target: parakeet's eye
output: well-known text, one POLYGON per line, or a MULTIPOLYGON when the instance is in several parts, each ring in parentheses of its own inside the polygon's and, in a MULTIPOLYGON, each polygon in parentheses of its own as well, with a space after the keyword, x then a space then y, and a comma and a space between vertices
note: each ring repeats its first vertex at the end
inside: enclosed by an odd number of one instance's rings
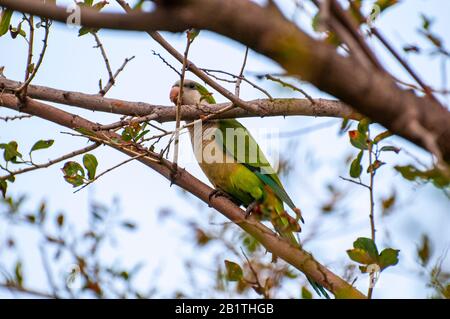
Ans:
POLYGON ((195 84, 194 83, 190 83, 189 88, 194 89, 195 88, 195 84))

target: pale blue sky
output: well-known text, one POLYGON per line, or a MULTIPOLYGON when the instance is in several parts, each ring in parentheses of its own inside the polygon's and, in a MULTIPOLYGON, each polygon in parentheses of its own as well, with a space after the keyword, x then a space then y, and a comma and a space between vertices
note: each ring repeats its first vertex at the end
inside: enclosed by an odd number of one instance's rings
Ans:
MULTIPOLYGON (((145 288, 154 268, 163 267, 159 280, 163 296, 189 284, 183 269, 180 255, 197 253, 183 243, 188 232, 174 222, 159 225, 156 214, 161 208, 172 207, 186 217, 200 218, 196 206, 182 196, 176 186, 169 187, 169 182, 141 164, 133 162, 104 176, 93 185, 75 194, 71 186, 63 181, 60 165, 20 176, 8 189, 11 195, 27 193, 29 197, 28 207, 33 208, 43 199, 48 200, 49 210, 55 212, 62 210, 68 213, 68 218, 80 229, 87 225, 88 198, 93 197, 107 204, 115 197, 120 197, 123 216, 139 223, 138 231, 134 233, 119 232, 118 246, 105 254, 104 259, 113 261, 119 258, 124 265, 132 265, 143 259, 147 266, 141 275, 139 285, 145 288)), ((386 239, 384 229, 389 229, 392 245, 401 249, 400 266, 388 270, 382 274, 374 297, 423 297, 427 295, 424 284, 404 271, 414 268, 414 251, 423 230, 441 234, 442 241, 436 249, 438 253, 449 246, 450 206, 441 193, 430 187, 416 187, 404 181, 391 167, 397 163, 409 164, 410 158, 403 156, 385 156, 389 166, 381 169, 377 178, 377 199, 386 196, 396 186, 399 192, 401 206, 393 217, 378 218, 378 243, 381 247, 386 239)), ((99 34, 107 51, 113 69, 118 68, 126 57, 136 56, 120 76, 107 96, 132 101, 142 101, 169 106, 168 94, 171 85, 177 78, 176 74, 151 53, 153 49, 179 68, 179 66, 160 46, 143 33, 101 30, 99 34)), ((299 137, 297 153, 290 155, 295 158, 297 177, 287 185, 288 191, 300 204, 308 222, 301 236, 308 236, 308 227, 320 212, 320 206, 327 197, 324 185, 348 174, 342 160, 344 156, 357 153, 349 144, 346 137, 337 135, 339 121, 332 127, 299 137)), ((77 37, 77 31, 55 23, 52 28, 47 54, 40 70, 33 83, 63 89, 94 93, 98 92, 98 81, 101 76, 105 83, 107 76, 103 61, 92 36, 77 37)), ((337 181, 349 193, 344 204, 351 212, 344 221, 330 218, 322 228, 318 239, 306 247, 322 262, 339 271, 347 250, 357 236, 369 236, 367 193, 343 181, 337 181)), ((397 48, 408 42, 423 44, 415 30, 420 24, 420 11, 437 18, 434 28, 448 46, 450 2, 442 0, 409 0, 391 10, 375 23, 397 48)), ((22 149, 29 149, 37 139, 55 138, 53 148, 35 154, 34 161, 42 162, 86 145, 84 140, 59 133, 68 130, 35 118, 11 123, 0 122, 0 143, 16 139, 22 149)), ((244 53, 244 46, 208 32, 201 32, 191 49, 190 58, 200 67, 226 70, 238 73, 244 53)), ((9 79, 22 80, 26 58, 26 43, 21 39, 13 41, 8 35, 0 38, 0 65, 6 66, 4 73, 9 79)), ((301 117, 286 118, 246 119, 241 121, 250 128, 276 128, 283 132, 328 121, 324 119, 301 117)), ((46 280, 43 272, 31 265, 40 261, 34 248, 35 234, 29 231, 23 231, 20 249, 28 262, 29 285, 38 286, 46 280)), ((410 61, 430 85, 440 85, 439 61, 414 56, 410 61)), ((105 147, 93 151, 99 160, 99 172, 119 163, 127 157, 105 147)), ((274 63, 251 51, 246 71, 264 73, 280 70, 274 63)), ((193 161, 189 141, 184 135, 181 144, 181 164, 194 175, 206 181, 205 177, 193 161)), ((62 108, 102 123, 113 122, 118 117, 57 105, 62 108)), ((408 79, 397 65, 378 46, 374 47, 389 69, 404 79, 408 79)), ((181 52, 184 48, 184 35, 163 33, 165 37, 181 52)), ((278 88, 270 83, 260 83, 276 97, 300 96, 278 88)), ((243 99, 262 98, 261 93, 244 85, 240 93, 243 99)), ((404 146, 427 161, 429 157, 410 144, 394 137, 393 142, 404 146)), ((302 86, 314 97, 327 96, 308 85, 302 86)), ((361 275, 357 287, 366 291, 367 279, 361 275)), ((6 229, 6 225, 0 223, 0 236, 18 229, 6 229)), ((288 139, 280 141, 280 151, 287 151, 288 139)), ((0 116, 15 114, 0 108, 0 116)), ((215 93, 216 101, 226 101, 219 94, 215 93)), ((305 17, 300 15, 300 25, 306 25, 305 17)), ((166 128, 173 128, 174 123, 165 123, 166 128)), ((201 257, 208 264, 208 254, 201 257)), ((1 291, 0 296, 11 296, 1 291)))

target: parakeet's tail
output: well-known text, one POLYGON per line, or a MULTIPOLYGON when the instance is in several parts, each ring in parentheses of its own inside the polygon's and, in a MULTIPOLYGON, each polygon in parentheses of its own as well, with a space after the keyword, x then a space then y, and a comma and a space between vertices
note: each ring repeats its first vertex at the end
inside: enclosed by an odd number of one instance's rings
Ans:
MULTIPOLYGON (((281 237, 285 238, 295 246, 300 248, 300 244, 299 244, 297 239, 292 231, 286 231, 286 229, 281 229, 280 225, 276 226, 274 222, 274 226, 277 231, 280 235, 281 237)), ((319 296, 322 296, 328 299, 330 299, 330 298, 324 287, 307 276, 306 277, 307 279, 315 291, 319 296)))

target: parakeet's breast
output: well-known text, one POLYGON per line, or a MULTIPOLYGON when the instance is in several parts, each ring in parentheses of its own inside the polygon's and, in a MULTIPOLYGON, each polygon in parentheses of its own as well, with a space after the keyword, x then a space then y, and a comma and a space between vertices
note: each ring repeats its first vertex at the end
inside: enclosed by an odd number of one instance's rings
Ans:
POLYGON ((191 137, 191 141, 196 158, 201 168, 210 181, 213 185, 226 191, 229 181, 230 175, 236 171, 238 164, 228 153, 224 152, 223 147, 218 141, 217 136, 220 132, 215 120, 201 124, 203 126, 189 127, 189 132, 191 137))
POLYGON ((230 194, 241 201, 245 206, 253 201, 250 195, 236 187, 237 180, 250 173, 245 166, 237 162, 229 153, 225 152, 221 140, 217 135, 221 133, 216 121, 208 121, 200 126, 189 127, 189 131, 192 145, 195 155, 200 167, 214 187, 230 194))

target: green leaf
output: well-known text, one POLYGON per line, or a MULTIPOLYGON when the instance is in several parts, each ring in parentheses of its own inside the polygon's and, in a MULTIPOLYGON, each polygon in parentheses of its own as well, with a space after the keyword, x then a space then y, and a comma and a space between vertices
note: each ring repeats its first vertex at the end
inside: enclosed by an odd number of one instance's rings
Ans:
POLYGON ((422 28, 426 30, 429 30, 431 25, 432 25, 434 21, 432 20, 428 17, 423 14, 421 14, 422 22, 422 28))
POLYGON ((367 137, 367 133, 362 133, 358 130, 352 130, 348 132, 350 140, 350 143, 355 147, 361 150, 367 150, 368 148, 367 137))
POLYGON ((23 21, 21 21, 18 25, 17 27, 10 27, 10 33, 12 38, 14 39, 19 35, 20 35, 25 38, 26 36, 26 34, 24 30, 22 30, 22 25, 23 21))
POLYGON ((351 126, 351 122, 348 118, 344 118, 341 123, 339 134, 341 134, 347 132, 351 126))
POLYGON ((141 132, 134 138, 135 141, 139 141, 142 138, 148 133, 151 131, 149 130, 145 130, 141 132))
POLYGON ((399 252, 401 250, 398 250, 390 248, 385 248, 381 253, 379 257, 378 265, 380 266, 381 270, 383 270, 386 268, 397 264, 399 260, 398 258, 399 252))
POLYGON ((64 179, 74 187, 76 187, 80 186, 84 184, 84 179, 83 177, 79 175, 74 175, 76 176, 64 176, 64 179))
POLYGON ((6 180, 2 179, 0 179, 0 189, 2 193, 4 199, 5 197, 6 199, 7 184, 6 180))
MULTIPOLYGON (((93 1, 92 1, 89 0, 84 2, 84 6, 87 6, 92 8, 93 10, 98 11, 99 11, 107 5, 109 3, 106 1, 101 1, 93 5, 93 1)), ((80 37, 86 34, 90 33, 94 33, 98 32, 99 28, 95 28, 85 27, 84 26, 80 28, 79 32, 78 37, 80 37)))
POLYGON ((236 263, 226 260, 225 261, 226 273, 226 277, 228 281, 239 281, 241 280, 243 276, 243 272, 240 266, 236 263))
POLYGON ((406 179, 410 181, 432 182, 435 187, 440 188, 450 187, 450 180, 442 171, 437 168, 433 168, 429 170, 422 171, 412 165, 408 165, 406 166, 395 166, 394 168, 406 179))
POLYGON ((21 287, 23 286, 23 276, 22 263, 19 261, 17 261, 15 267, 14 274, 15 272, 15 280, 18 286, 21 287))
POLYGON ((80 175, 84 177, 85 175, 83 167, 78 163, 74 161, 68 161, 70 162, 66 162, 62 169, 64 173, 68 176, 80 175))
POLYGON ((91 154, 85 154, 83 157, 83 163, 88 172, 88 177, 91 181, 92 180, 95 178, 96 171, 98 164, 98 162, 95 156, 91 154))
POLYGON ((356 248, 352 249, 350 249, 346 251, 350 259, 356 262, 367 265, 369 264, 376 263, 376 259, 372 258, 368 252, 362 249, 356 248))
POLYGON ((376 260, 378 256, 378 250, 375 243, 374 243, 372 239, 363 237, 359 237, 353 244, 353 247, 361 249, 367 252, 372 259, 376 260))
POLYGON ((39 140, 34 144, 29 153, 31 154, 34 151, 42 149, 46 149, 52 146, 54 142, 54 140, 39 140))
POLYGON ((10 161, 14 163, 18 162, 17 161, 17 157, 22 158, 22 154, 19 152, 18 151, 18 145, 16 141, 12 141, 7 144, 0 144, 0 148, 4 149, 4 153, 3 155, 6 162, 10 161))
POLYGON ((398 154, 399 153, 401 149, 397 147, 393 146, 385 146, 381 147, 379 151, 382 152, 390 152, 388 151, 394 152, 398 154))
POLYGON ((95 33, 99 30, 97 29, 92 28, 88 27, 84 27, 84 26, 79 29, 78 37, 80 37, 89 33, 95 33))
POLYGON ((9 29, 11 19, 13 11, 14 10, 8 9, 4 9, 1 14, 0 21, 0 37, 7 33, 7 32, 9 29))
POLYGON ((73 185, 73 187, 77 187, 83 185, 84 183, 84 179, 85 173, 83 168, 79 163, 72 161, 70 161, 66 163, 62 169, 65 175, 64 174, 64 179, 69 183, 73 185))
POLYGON ((386 131, 384 132, 383 132, 379 134, 374 138, 373 142, 376 144, 382 140, 391 136, 392 136, 392 133, 390 131, 386 131))
POLYGON ((360 177, 363 168, 361 164, 360 165, 363 154, 363 151, 361 150, 357 156, 352 162, 350 168, 350 175, 352 178, 356 178, 360 177))
POLYGON ((381 12, 398 3, 398 0, 379 0, 375 3, 380 7, 380 10, 381 12))
POLYGON ((108 4, 110 4, 106 1, 101 1, 92 6, 93 9, 97 11, 99 11, 103 8, 108 4))
POLYGON ((301 295, 303 300, 304 299, 312 299, 312 297, 313 297, 311 292, 304 286, 302 286, 301 295))
POLYGON ((363 119, 359 121, 358 126, 358 132, 359 132, 364 135, 368 132, 369 124, 370 124, 370 120, 367 118, 363 118, 363 119))

